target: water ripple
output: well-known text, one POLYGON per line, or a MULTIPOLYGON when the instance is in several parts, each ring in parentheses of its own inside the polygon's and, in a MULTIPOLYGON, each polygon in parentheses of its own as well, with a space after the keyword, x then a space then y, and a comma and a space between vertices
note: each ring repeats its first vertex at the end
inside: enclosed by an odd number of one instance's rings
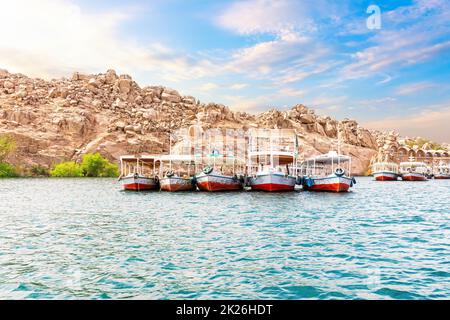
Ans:
POLYGON ((136 193, 123 192, 116 181, 109 179, 26 179, 0 180, 0 298, 7 299, 304 299, 450 299, 450 264, 449 181, 431 181, 419 184, 400 182, 374 182, 367 178, 360 178, 354 190, 347 194, 334 194, 299 192, 276 194, 252 192, 207 194, 203 193, 187 193, 171 194, 162 192, 136 193))

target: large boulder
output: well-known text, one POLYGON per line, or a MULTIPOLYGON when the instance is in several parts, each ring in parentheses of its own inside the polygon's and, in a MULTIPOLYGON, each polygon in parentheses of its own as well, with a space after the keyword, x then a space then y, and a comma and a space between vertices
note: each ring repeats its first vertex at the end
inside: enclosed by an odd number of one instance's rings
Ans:
POLYGON ((168 93, 164 91, 161 96, 161 99, 165 101, 177 103, 181 102, 181 97, 179 95, 175 95, 168 93))
POLYGON ((301 114, 299 117, 300 122, 306 124, 310 124, 315 123, 316 120, 313 114, 305 113, 306 114, 301 114))
POLYGON ((132 85, 132 81, 129 79, 122 78, 118 80, 117 85, 120 93, 125 95, 129 93, 131 91, 132 85))

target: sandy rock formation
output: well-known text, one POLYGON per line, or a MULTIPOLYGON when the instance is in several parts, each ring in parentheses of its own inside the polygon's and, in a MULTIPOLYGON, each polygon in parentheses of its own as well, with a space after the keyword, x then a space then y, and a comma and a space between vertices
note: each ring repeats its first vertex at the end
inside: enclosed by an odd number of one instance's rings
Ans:
POLYGON ((89 75, 76 72, 69 78, 47 81, 40 79, 32 79, 20 74, 12 74, 0 69, 0 133, 11 133, 17 138, 19 148, 12 161, 25 166, 39 165, 48 167, 61 160, 78 159, 85 152, 100 152, 112 160, 117 159, 122 154, 143 153, 160 153, 168 151, 168 131, 178 128, 184 128, 200 123, 203 128, 223 128, 246 129, 255 127, 268 128, 288 128, 295 129, 300 138, 302 156, 307 157, 336 149, 338 134, 342 141, 342 149, 355 157, 353 164, 355 173, 361 174, 365 173, 371 159, 378 151, 380 144, 378 135, 359 126, 356 121, 348 119, 340 121, 327 117, 316 115, 314 111, 299 103, 287 112, 273 109, 254 116, 244 112, 233 112, 226 106, 214 103, 202 104, 194 97, 181 95, 178 91, 160 86, 149 86, 141 88, 129 75, 117 75, 114 70, 109 70, 104 74, 89 75))

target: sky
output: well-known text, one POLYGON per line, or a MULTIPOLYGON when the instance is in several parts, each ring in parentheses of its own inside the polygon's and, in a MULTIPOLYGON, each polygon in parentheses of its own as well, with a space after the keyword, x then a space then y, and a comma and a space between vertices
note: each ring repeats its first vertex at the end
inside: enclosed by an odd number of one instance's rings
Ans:
POLYGON ((223 103, 234 110, 256 113, 273 108, 284 110, 301 103, 316 110, 317 114, 333 116, 338 119, 351 118, 368 128, 386 130, 395 129, 403 135, 428 137, 438 142, 450 142, 450 0, 348 1, 317 0, 311 1, 273 0, 215 1, 197 0, 154 0, 150 1, 86 0, 0 0, 0 68, 46 79, 68 77, 75 71, 98 73, 111 69, 131 75, 140 85, 163 85, 176 89, 182 94, 195 96, 203 102, 223 103), (370 9, 375 4, 380 10, 379 20, 370 9))

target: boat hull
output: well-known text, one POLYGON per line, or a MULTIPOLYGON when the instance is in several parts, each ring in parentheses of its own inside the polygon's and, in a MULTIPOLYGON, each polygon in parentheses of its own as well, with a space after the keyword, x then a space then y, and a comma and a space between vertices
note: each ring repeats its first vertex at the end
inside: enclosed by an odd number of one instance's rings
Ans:
POLYGON ((313 191, 336 192, 347 192, 353 184, 353 178, 343 176, 339 177, 334 175, 332 176, 316 178, 312 177, 311 176, 312 184, 307 183, 306 179, 304 179, 303 186, 304 190, 313 191))
POLYGON ((450 174, 437 174, 433 177, 436 179, 450 179, 450 174))
POLYGON ((212 192, 221 191, 234 191, 241 190, 243 187, 241 182, 238 178, 230 176, 226 176, 218 174, 210 173, 212 174, 206 174, 202 173, 196 176, 196 183, 199 190, 204 191, 212 192))
POLYGON ((375 172, 373 175, 376 181, 397 181, 398 179, 398 174, 397 174, 393 172, 388 172, 384 171, 386 172, 375 172))
POLYGON ((166 177, 160 180, 160 189, 163 191, 175 192, 180 191, 190 191, 195 190, 195 185, 190 178, 172 177, 166 177))
POLYGON ((151 178, 142 176, 136 176, 132 175, 134 176, 128 176, 121 179, 123 188, 124 190, 137 191, 142 191, 155 190, 158 188, 158 184, 155 178, 151 178))
POLYGON ((282 175, 272 174, 263 174, 261 175, 256 175, 255 177, 251 177, 249 183, 252 189, 258 191, 274 192, 289 191, 293 191, 295 187, 296 179, 295 177, 282 175))
POLYGON ((402 180, 405 181, 426 181, 427 179, 428 178, 424 175, 419 173, 407 173, 402 175, 402 180))

